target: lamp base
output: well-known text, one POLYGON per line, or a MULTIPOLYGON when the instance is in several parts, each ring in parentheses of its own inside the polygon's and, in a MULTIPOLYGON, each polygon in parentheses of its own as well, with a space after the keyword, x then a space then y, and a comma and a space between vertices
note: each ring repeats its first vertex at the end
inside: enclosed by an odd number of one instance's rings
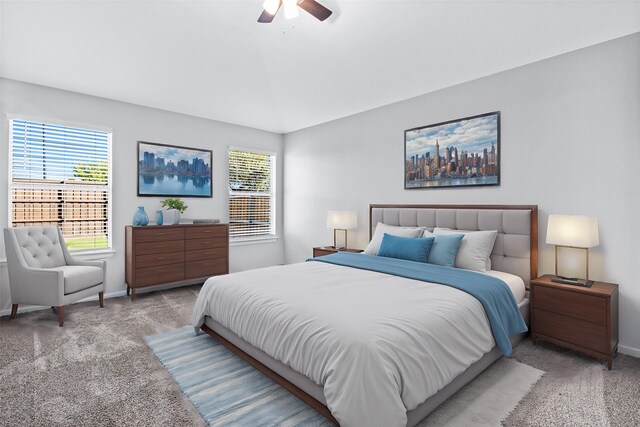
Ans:
POLYGON ((557 283, 576 286, 586 287, 588 288, 592 286, 594 282, 591 280, 581 281, 575 278, 567 278, 559 276, 560 277, 555 277, 551 278, 551 281, 557 283))

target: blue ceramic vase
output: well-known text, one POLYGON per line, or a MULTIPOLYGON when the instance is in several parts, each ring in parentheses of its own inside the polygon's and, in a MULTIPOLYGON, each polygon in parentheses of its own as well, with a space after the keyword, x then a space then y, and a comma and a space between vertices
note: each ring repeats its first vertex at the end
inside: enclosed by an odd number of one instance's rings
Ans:
POLYGON ((162 210, 158 210, 156 215, 157 219, 157 225, 163 225, 163 214, 162 210))
POLYGON ((145 211, 143 206, 140 206, 134 215, 132 220, 132 224, 135 226, 147 226, 149 221, 147 213, 145 211))

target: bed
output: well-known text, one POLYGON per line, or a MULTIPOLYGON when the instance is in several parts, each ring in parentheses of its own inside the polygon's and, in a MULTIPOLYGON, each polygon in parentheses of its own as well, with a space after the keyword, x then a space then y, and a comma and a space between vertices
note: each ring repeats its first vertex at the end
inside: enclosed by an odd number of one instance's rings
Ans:
MULTIPOLYGON (((414 425, 504 354, 504 343, 497 347, 490 312, 475 297, 454 288, 390 274, 326 262, 308 262, 238 273, 210 279, 205 283, 194 308, 193 324, 204 331, 290 391, 333 422, 345 425, 414 425)), ((445 228, 470 231, 497 230, 497 237, 491 253, 491 271, 483 275, 497 277, 507 284, 523 319, 528 323, 529 303, 523 286, 537 275, 537 206, 512 205, 370 205, 370 239, 378 223, 406 227, 445 228)), ((515 346, 525 334, 521 333, 507 338, 515 346)), ((351 254, 359 261, 378 257, 351 254)))

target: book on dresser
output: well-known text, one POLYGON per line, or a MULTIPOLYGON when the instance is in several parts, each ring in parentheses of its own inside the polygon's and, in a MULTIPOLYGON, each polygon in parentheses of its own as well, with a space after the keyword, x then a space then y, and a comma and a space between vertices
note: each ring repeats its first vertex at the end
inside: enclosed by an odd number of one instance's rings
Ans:
POLYGON ((126 226, 125 259, 125 280, 127 284, 127 293, 133 301, 137 289, 145 287, 168 284, 185 285, 201 283, 211 276, 229 274, 229 231, 228 224, 179 224, 164 226, 126 226))

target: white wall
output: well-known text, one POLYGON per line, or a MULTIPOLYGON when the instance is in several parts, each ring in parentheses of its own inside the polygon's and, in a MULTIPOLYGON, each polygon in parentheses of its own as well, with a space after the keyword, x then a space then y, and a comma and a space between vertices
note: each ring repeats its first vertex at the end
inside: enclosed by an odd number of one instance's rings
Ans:
MULTIPOLYGON (((124 228, 131 220, 137 206, 144 206, 151 220, 155 220, 155 212, 160 206, 160 197, 137 197, 137 140, 204 148, 213 150, 213 199, 184 198, 189 207, 182 218, 220 218, 223 222, 228 220, 227 163, 227 149, 229 145, 263 150, 277 153, 277 187, 282 188, 283 167, 282 156, 283 139, 282 135, 145 107, 1 78, 0 83, 1 121, 0 152, 0 229, 7 226, 8 210, 6 192, 7 187, 8 129, 6 113, 111 128, 113 132, 113 246, 115 254, 107 259, 108 265, 107 294, 124 289, 124 228)), ((275 242, 236 246, 230 248, 230 271, 237 271, 279 264, 283 262, 283 244, 281 239, 275 242)), ((3 265, 0 269, 0 310, 6 310, 10 304, 6 269, 3 265)), ((277 209, 277 230, 280 235, 283 229, 282 214, 282 197, 278 197, 277 209)), ((0 260, 5 258, 3 245, 0 241, 0 260)))
POLYGON ((373 203, 465 203, 538 204, 540 211, 540 273, 553 273, 553 247, 545 244, 547 214, 551 213, 595 215, 599 220, 601 244, 591 251, 591 278, 620 283, 620 350, 640 355, 640 279, 637 268, 640 257, 640 187, 638 183, 638 164, 640 154, 640 33, 356 115, 285 135, 285 263, 298 262, 311 255, 312 246, 332 243, 331 231, 325 228, 327 209, 353 209, 358 211, 358 229, 349 233, 350 246, 364 248, 368 241, 368 204, 373 203), (502 185, 498 187, 466 189, 403 190, 403 130, 495 110, 501 110, 502 185))

